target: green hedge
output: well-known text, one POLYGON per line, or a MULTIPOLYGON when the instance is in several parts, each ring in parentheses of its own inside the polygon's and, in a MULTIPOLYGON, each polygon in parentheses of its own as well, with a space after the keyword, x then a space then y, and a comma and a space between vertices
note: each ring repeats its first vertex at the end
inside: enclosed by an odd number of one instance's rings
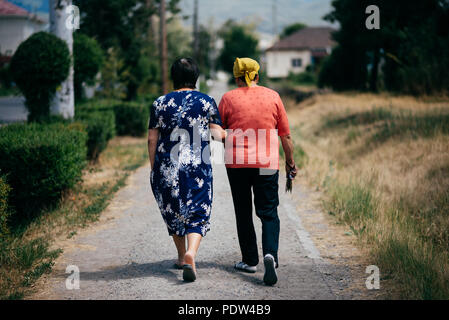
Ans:
POLYGON ((117 134, 121 136, 129 135, 134 136, 142 136, 147 132, 149 115, 148 103, 127 102, 123 102, 115 100, 99 100, 97 101, 91 101, 76 106, 77 112, 103 112, 112 110, 115 115, 115 125, 117 134))
POLYGON ((116 124, 117 134, 120 135, 142 136, 147 132, 148 126, 149 112, 149 108, 143 104, 131 103, 122 103, 114 107, 114 110, 116 118, 116 124))
POLYGON ((8 231, 7 222, 10 212, 9 210, 8 203, 9 194, 11 190, 10 186, 7 184, 6 179, 4 176, 0 176, 0 243, 3 238, 3 237, 7 232, 8 231))
POLYGON ((88 134, 87 149, 87 156, 89 160, 97 160, 100 153, 107 147, 108 141, 115 136, 115 113, 111 110, 107 110, 102 112, 80 112, 76 115, 76 119, 80 121, 86 125, 86 130, 88 134))
POLYGON ((63 191, 71 188, 81 179, 87 152, 87 134, 80 125, 75 123, 70 125, 60 124, 30 124, 26 125, 20 124, 9 125, 0 129, 0 170, 8 176, 8 182, 12 189, 10 200, 16 211, 14 218, 22 219, 31 217, 38 213, 42 208, 55 204, 60 198, 63 191))

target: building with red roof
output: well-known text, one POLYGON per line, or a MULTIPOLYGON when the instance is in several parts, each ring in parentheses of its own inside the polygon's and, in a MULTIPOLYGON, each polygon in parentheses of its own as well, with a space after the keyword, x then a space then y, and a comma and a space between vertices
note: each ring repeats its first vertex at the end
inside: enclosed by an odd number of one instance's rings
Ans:
POLYGON ((336 30, 329 27, 307 27, 297 32, 278 41, 271 47, 266 50, 266 60, 267 76, 270 78, 285 78, 291 73, 300 73, 305 71, 308 66, 320 63, 322 59, 329 55, 335 44, 332 39, 332 32, 336 30))
POLYGON ((35 32, 41 31, 46 27, 46 22, 37 16, 18 6, 6 0, 0 0, 0 60, 8 60, 14 53, 20 44, 35 32))

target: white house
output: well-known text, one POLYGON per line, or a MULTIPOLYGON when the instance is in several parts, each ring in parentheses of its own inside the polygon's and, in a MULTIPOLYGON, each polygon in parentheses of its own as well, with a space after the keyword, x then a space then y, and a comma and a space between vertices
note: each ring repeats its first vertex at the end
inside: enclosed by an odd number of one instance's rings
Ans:
POLYGON ((11 57, 21 43, 34 33, 41 31, 45 28, 47 23, 36 15, 31 13, 24 9, 9 2, 4 0, 0 0, 0 56, 11 57))
POLYGON ((265 54, 267 75, 270 78, 284 78, 288 76, 290 72, 295 73, 300 73, 306 71, 307 66, 317 64, 324 58, 330 54, 334 44, 331 38, 331 33, 336 30, 329 27, 307 27, 277 42, 272 46, 266 50, 265 54))

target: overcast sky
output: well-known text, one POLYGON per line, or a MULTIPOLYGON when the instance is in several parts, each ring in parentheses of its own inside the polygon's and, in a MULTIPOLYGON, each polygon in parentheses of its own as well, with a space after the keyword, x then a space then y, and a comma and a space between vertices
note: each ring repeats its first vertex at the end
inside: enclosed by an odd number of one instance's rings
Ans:
MULTIPOLYGON (((258 30, 265 33, 272 33, 273 27, 273 3, 277 3, 277 18, 278 30, 281 31, 286 25, 297 22, 302 22, 310 26, 318 26, 329 25, 329 23, 321 19, 324 15, 331 11, 331 0, 232 0, 199 0, 200 22, 207 25, 212 18, 215 25, 218 26, 228 19, 232 18, 238 21, 258 22, 258 30)), ((192 15, 194 0, 181 0, 180 5, 184 14, 192 15)))
MULTIPOLYGON (((199 0, 200 23, 207 25, 213 20, 215 28, 219 27, 222 23, 231 18, 241 22, 255 22, 258 26, 258 31, 269 34, 273 32, 273 3, 277 3, 277 23, 279 33, 286 25, 297 22, 302 22, 310 26, 316 26, 329 25, 329 23, 322 20, 323 16, 331 11, 331 0, 199 0)), ((41 11, 48 12, 48 0, 9 0, 12 2, 33 11, 37 12, 41 11)), ((180 5, 183 15, 191 16, 193 12, 193 8, 194 0, 180 0, 180 5)), ((186 25, 191 25, 192 21, 190 19, 185 21, 186 25)))

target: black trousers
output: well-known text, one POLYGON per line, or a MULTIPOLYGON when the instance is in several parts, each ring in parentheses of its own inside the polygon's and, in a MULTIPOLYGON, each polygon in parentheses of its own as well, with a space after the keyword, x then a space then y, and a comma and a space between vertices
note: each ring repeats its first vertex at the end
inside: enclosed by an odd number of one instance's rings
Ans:
POLYGON ((258 264, 259 260, 256 235, 253 222, 252 207, 252 197, 254 193, 254 203, 256 214, 261 220, 262 224, 262 243, 263 255, 270 254, 275 258, 276 264, 278 264, 278 255, 280 224, 277 209, 279 204, 278 189, 279 171, 272 171, 270 175, 261 175, 259 168, 227 168, 227 172, 232 194, 236 218, 238 235, 242 256, 242 261, 250 266, 254 266, 258 264))

